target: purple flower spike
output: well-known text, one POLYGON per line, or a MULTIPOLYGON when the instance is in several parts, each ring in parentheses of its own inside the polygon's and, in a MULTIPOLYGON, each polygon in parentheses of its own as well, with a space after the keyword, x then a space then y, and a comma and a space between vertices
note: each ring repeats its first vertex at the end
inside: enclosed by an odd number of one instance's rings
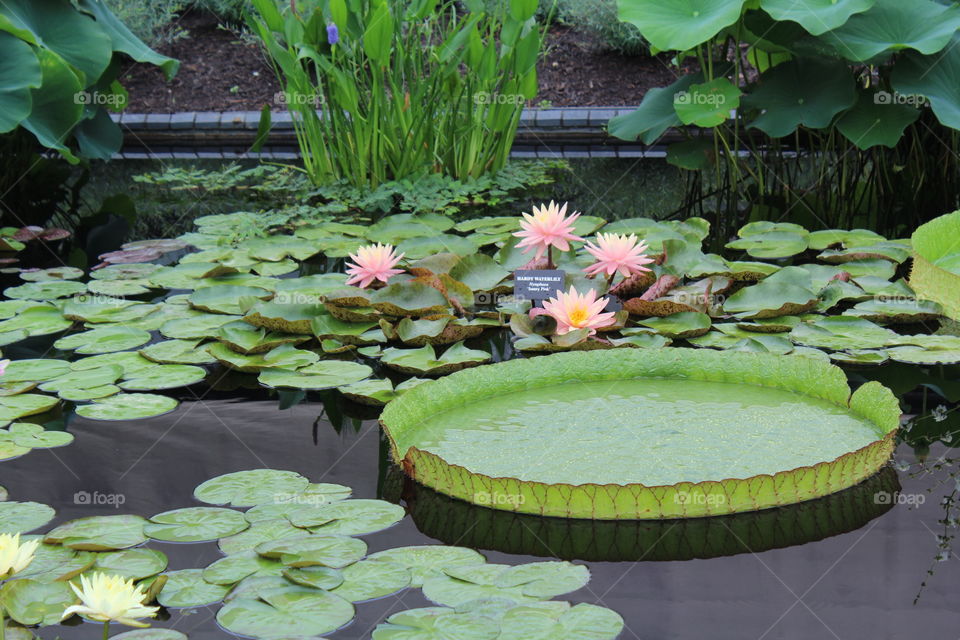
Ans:
POLYGON ((328 43, 331 45, 335 45, 339 40, 339 33, 337 25, 334 23, 332 23, 327 26, 327 33, 328 43))

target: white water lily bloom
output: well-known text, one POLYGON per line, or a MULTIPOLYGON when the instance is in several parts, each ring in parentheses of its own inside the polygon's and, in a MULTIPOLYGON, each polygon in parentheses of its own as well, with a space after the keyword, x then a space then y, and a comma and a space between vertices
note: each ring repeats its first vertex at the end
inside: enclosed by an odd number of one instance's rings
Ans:
POLYGON ((20 572, 32 562, 35 552, 39 545, 39 540, 34 540, 21 543, 19 535, 0 534, 0 581, 20 572))
POLYGON ((147 627, 147 623, 141 622, 136 618, 155 617, 160 607, 143 606, 146 596, 141 587, 134 585, 132 580, 125 580, 120 576, 97 573, 91 577, 81 576, 81 589, 72 583, 71 586, 83 604, 70 606, 64 611, 63 620, 74 614, 80 614, 97 621, 108 622, 114 621, 128 626, 147 627))

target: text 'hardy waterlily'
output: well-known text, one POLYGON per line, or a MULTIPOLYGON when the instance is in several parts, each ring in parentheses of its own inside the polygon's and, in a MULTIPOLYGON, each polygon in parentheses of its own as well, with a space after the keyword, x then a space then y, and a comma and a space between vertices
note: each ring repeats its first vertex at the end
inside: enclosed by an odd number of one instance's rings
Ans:
POLYGON ((81 587, 70 584, 83 604, 70 606, 64 611, 63 620, 74 614, 80 614, 97 621, 108 623, 114 621, 128 626, 143 627, 150 626, 137 618, 155 617, 160 607, 143 605, 146 596, 141 587, 134 585, 132 580, 126 580, 119 576, 98 573, 89 578, 85 575, 80 575, 81 587))
POLYGON ((582 241, 583 239, 573 233, 574 223, 579 217, 581 213, 566 214, 567 206, 566 202, 562 207, 551 201, 549 205, 533 206, 533 214, 522 213, 523 219, 521 223, 522 230, 512 234, 523 239, 515 246, 524 249, 523 253, 528 253, 532 249, 536 249, 535 259, 539 260, 551 246, 561 251, 566 251, 570 249, 569 241, 582 241))
POLYGON ((585 249, 596 259, 595 263, 584 269, 587 274, 594 275, 602 273, 608 276, 612 276, 618 272, 626 278, 638 273, 651 271, 644 266, 655 261, 646 254, 648 247, 645 242, 639 242, 635 234, 623 235, 611 233, 596 235, 596 245, 586 242, 585 249))
POLYGON ((608 302, 607 298, 596 299, 596 291, 591 290, 584 294, 578 293, 572 285, 567 293, 559 291, 556 298, 551 298, 544 303, 543 310, 532 309, 531 314, 545 314, 555 318, 557 325, 557 334, 562 335, 578 329, 589 329, 589 335, 594 335, 597 328, 605 327, 615 323, 615 314, 611 312, 602 312, 608 302))
POLYGON ((394 269, 395 265, 403 258, 403 254, 396 255, 392 245, 384 245, 379 244, 360 247, 355 254, 349 256, 353 263, 347 263, 347 273, 351 276, 346 282, 347 286, 359 283, 360 288, 367 288, 375 279, 386 283, 391 276, 403 273, 403 269, 394 269))
POLYGON ((0 581, 9 578, 25 569, 33 560, 35 552, 39 545, 39 540, 21 542, 20 535, 0 534, 0 581))

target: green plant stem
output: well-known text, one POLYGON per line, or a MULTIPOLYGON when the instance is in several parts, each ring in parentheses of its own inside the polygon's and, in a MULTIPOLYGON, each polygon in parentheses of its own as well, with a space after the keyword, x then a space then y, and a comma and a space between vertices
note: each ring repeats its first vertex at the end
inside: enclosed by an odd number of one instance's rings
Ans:
POLYGON ((5 632, 6 626, 5 613, 2 604, 0 604, 0 640, 5 640, 5 632))
POLYGON ((109 627, 110 623, 109 621, 105 621, 103 627, 103 632, 102 639, 104 640, 108 640, 109 636, 109 627))

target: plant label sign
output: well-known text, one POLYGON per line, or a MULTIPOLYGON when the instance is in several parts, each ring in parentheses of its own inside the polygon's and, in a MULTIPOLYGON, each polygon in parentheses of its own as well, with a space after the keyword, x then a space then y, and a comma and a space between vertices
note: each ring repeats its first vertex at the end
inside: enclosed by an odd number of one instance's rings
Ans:
POLYGON ((563 291, 565 280, 565 272, 561 270, 515 270, 514 275, 514 297, 520 300, 545 300, 556 295, 557 291, 563 291))

